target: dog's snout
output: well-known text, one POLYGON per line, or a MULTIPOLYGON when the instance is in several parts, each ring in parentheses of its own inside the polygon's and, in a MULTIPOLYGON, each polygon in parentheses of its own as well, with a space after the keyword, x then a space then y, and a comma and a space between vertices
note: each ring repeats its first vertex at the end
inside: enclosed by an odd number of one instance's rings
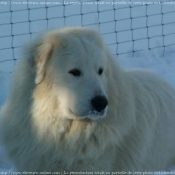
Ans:
POLYGON ((91 101, 91 103, 93 107, 96 111, 100 112, 105 109, 108 104, 107 98, 104 96, 95 96, 91 101))

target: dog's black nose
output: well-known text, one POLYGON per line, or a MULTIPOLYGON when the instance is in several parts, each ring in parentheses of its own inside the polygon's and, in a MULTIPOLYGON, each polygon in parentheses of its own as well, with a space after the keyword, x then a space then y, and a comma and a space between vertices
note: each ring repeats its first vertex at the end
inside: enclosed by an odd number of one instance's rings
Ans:
POLYGON ((108 102, 105 96, 95 96, 91 101, 92 106, 93 106, 96 111, 100 112, 105 109, 108 104, 108 102))

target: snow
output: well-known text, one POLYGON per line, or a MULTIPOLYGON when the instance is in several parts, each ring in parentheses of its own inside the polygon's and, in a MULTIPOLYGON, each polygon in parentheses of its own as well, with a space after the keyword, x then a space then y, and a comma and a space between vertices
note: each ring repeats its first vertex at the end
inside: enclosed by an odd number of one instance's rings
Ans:
MULTIPOLYGON (((15 66, 15 62, 14 58, 19 58, 20 48, 23 44, 31 38, 35 37, 35 33, 44 31, 47 29, 57 28, 65 26, 79 26, 81 25, 91 27, 99 30, 103 37, 105 42, 110 46, 111 51, 115 54, 119 54, 117 60, 124 69, 139 68, 145 68, 155 72, 169 82, 173 86, 175 87, 175 45, 175 24, 175 20, 174 16, 175 12, 175 5, 147 5, 149 6, 140 5, 116 4, 112 6, 112 2, 126 2, 123 0, 105 0, 101 2, 111 2, 104 5, 98 5, 89 0, 81 0, 85 3, 79 4, 80 0, 65 0, 69 4, 63 6, 63 0, 60 0, 60 5, 54 6, 54 4, 47 6, 47 11, 44 5, 39 5, 13 4, 17 1, 12 1, 11 6, 1 4, 6 2, 2 1, 0 5, 0 85, 0 108, 1 108, 7 96, 8 92, 10 79, 15 66), (75 2, 75 5, 70 5, 70 2, 75 2), (149 48, 153 49, 150 51, 146 50, 149 48), (91 2, 89 5, 85 2, 91 2), (159 49, 155 47, 160 46, 159 49), (132 51, 138 51, 133 53, 132 51)), ((0 144, 0 174, 13 174, 13 167, 6 158, 2 144, 0 144)), ((166 171, 175 171, 175 167, 171 168, 166 171)), ((145 0, 139 0, 139 2, 145 3, 145 0)), ((44 0, 36 0, 38 3, 44 0)), ((52 2, 58 2, 58 0, 52 0, 52 2)), ((159 0, 154 0, 154 2, 159 2, 159 0)), ((136 1, 131 0, 132 4, 136 1)), ((23 1, 18 0, 19 3, 23 1)), ((165 0, 161 0, 163 3, 165 0)))
POLYGON ((0 89, 0 109, 3 104, 7 96, 9 84, 9 82, 11 74, 10 73, 6 73, 0 72, 0 86, 1 84, 0 89))
POLYGON ((139 56, 131 57, 119 58, 118 61, 122 67, 126 68, 124 69, 139 68, 145 68, 155 72, 166 80, 173 86, 175 87, 175 52, 173 53, 167 53, 165 56, 161 57, 156 53, 151 52, 147 51, 145 51, 140 54, 137 55, 139 56))

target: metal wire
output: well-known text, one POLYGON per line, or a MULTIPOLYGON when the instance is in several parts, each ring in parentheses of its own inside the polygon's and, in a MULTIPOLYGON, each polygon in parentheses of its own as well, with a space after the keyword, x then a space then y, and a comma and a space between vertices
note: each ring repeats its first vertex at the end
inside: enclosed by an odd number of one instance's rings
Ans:
POLYGON ((38 32, 53 28, 77 25, 96 28, 100 32, 111 49, 118 57, 127 55, 128 56, 135 56, 136 53, 147 49, 151 50, 158 49, 162 51, 161 55, 164 55, 167 50, 175 46, 175 18, 170 20, 170 16, 175 15, 175 1, 166 1, 162 0, 151 3, 147 0, 140 0, 141 2, 130 0, 131 1, 103 0, 64 0, 50 1, 48 0, 44 2, 39 0, 28 0, 24 1, 16 0, 16 2, 14 1, 0 1, 0 72, 3 63, 7 62, 11 62, 15 63, 19 58, 19 51, 24 42, 33 38, 38 32), (170 38, 174 38, 173 42, 168 39, 170 38), (153 7, 156 6, 156 10, 152 10, 153 7), (138 13, 138 9, 143 9, 138 13), (4 2, 8 2, 7 6, 4 2), (157 32, 153 32, 156 28, 157 32))

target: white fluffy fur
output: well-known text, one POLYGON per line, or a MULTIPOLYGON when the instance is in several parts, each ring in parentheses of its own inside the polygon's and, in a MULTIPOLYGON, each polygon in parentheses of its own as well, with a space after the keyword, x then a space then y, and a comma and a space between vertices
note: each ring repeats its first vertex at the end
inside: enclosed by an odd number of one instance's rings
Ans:
POLYGON ((175 90, 161 78, 148 71, 142 70, 125 71, 118 66, 97 32, 90 29, 78 28, 67 28, 48 32, 27 47, 22 59, 15 71, 9 96, 2 110, 0 118, 1 130, 2 139, 4 143, 9 157, 13 162, 18 171, 48 171, 64 173, 64 171, 69 172, 91 172, 102 171, 106 172, 131 171, 151 171, 162 170, 175 162, 175 90), (97 114, 91 110, 89 102, 94 96, 100 94, 105 95, 108 100, 108 106, 105 110, 104 114, 97 114), (81 69, 82 75, 79 77, 75 77, 68 72, 75 68, 81 69), (104 70, 103 75, 98 75, 98 70, 101 66, 104 70))

